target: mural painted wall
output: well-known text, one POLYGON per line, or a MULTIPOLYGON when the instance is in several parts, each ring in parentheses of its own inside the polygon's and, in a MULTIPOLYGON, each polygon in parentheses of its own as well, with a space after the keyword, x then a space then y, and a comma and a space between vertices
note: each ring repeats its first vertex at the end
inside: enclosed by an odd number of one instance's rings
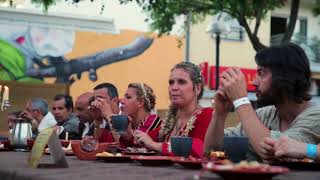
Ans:
MULTIPOLYGON (((177 41, 175 36, 166 36, 168 37, 157 38, 153 41, 152 45, 142 54, 128 60, 108 65, 97 70, 98 80, 95 82, 90 81, 88 77, 88 72, 83 73, 81 79, 74 82, 70 89, 71 95, 75 97, 82 93, 91 89, 98 84, 105 82, 110 82, 115 84, 119 88, 119 92, 121 96, 125 93, 127 86, 130 82, 143 82, 149 84, 154 90, 157 97, 157 103, 156 107, 159 109, 167 109, 169 102, 167 88, 169 72, 173 65, 181 61, 183 57, 183 50, 177 47, 177 41)), ((127 30, 122 30, 119 35, 100 35, 96 33, 87 33, 80 32, 76 33, 76 45, 73 51, 65 56, 69 59, 72 59, 76 57, 102 50, 103 49, 121 46, 129 43, 142 33, 137 31, 127 30)))
MULTIPOLYGON (((54 36, 48 32, 38 33, 45 30, 39 29, 34 30, 28 26, 25 31, 22 31, 14 36, 11 33, 11 38, 5 37, 1 40, 0 49, 6 53, 1 53, 0 62, 2 66, 0 72, 1 73, 0 80, 10 80, 26 82, 71 83, 70 89, 71 95, 75 97, 83 92, 88 91, 94 86, 103 82, 111 82, 118 86, 121 94, 123 94, 127 84, 131 82, 144 82, 151 85, 154 89, 160 100, 158 104, 161 109, 167 107, 166 96, 166 81, 170 68, 182 58, 182 50, 177 47, 177 42, 175 37, 170 37, 156 38, 155 34, 151 35, 136 31, 124 30, 118 35, 102 34, 91 32, 78 32, 74 33, 57 31, 51 32, 54 36), (132 53, 127 56, 123 57, 124 61, 109 65, 103 65, 113 62, 121 56, 126 55, 126 50, 122 51, 121 47, 125 47, 134 41, 138 37, 144 37, 149 36, 148 38, 141 41, 137 48, 133 48, 132 53), (78 71, 80 66, 91 66, 95 62, 100 65, 94 66, 93 71, 96 69, 96 78, 91 77, 95 72, 88 74, 88 70, 91 71, 90 67, 83 67, 83 71, 78 71), (68 67, 61 64, 70 64, 71 74, 64 69, 59 75, 59 67, 68 67), (111 50, 111 55, 104 56, 100 58, 95 57, 104 53, 109 53, 111 50), (71 66, 79 62, 85 60, 90 63, 83 63, 78 66, 71 66), (47 79, 48 76, 59 76, 53 79, 47 79), (37 37, 31 37, 35 30, 37 37), (154 38, 154 42, 145 41, 154 38), (77 72, 78 76, 74 77, 77 72), (91 80, 88 79, 90 74, 91 80), (142 55, 137 55, 142 52, 142 55), (120 52, 121 55, 116 54, 120 52), (134 52, 139 50, 140 52, 134 52)), ((1 30, 10 31, 8 28, 2 27, 1 30)))
MULTIPOLYGON (((157 34, 147 32, 146 25, 132 26, 128 25, 123 27, 123 24, 117 27, 120 33, 116 34, 89 32, 72 31, 52 29, 44 29, 27 26, 14 26, 1 25, 0 30, 0 80, 8 81, 27 82, 28 84, 39 84, 39 86, 33 85, 32 88, 38 88, 43 91, 43 84, 54 84, 63 82, 72 83, 68 90, 74 99, 82 93, 88 91, 92 91, 93 87, 101 83, 108 82, 115 84, 118 88, 121 98, 125 92, 128 84, 132 82, 143 82, 149 85, 153 88, 157 98, 156 108, 159 110, 167 109, 169 102, 167 89, 170 70, 174 65, 182 60, 184 55, 183 46, 178 48, 177 36, 164 36, 158 39, 157 34), (68 66, 76 64, 81 61, 83 66, 93 63, 88 63, 92 58, 98 65, 93 68, 78 68, 81 66, 68 66), (64 77, 62 72, 68 72, 64 77), (56 77, 59 71, 60 75, 56 77)), ((22 101, 17 105, 17 101, 12 101, 13 108, 0 113, 2 115, 13 110, 18 107, 23 108, 22 101)), ((123 21, 131 22, 129 17, 123 21)), ((15 91, 15 93, 23 94, 24 92, 15 91)), ((143 17, 140 21, 144 23, 143 17)), ((119 8, 118 4, 114 9, 119 8)), ((139 23, 137 20, 132 22, 139 23)), ((118 19, 114 19, 116 23, 118 19)))

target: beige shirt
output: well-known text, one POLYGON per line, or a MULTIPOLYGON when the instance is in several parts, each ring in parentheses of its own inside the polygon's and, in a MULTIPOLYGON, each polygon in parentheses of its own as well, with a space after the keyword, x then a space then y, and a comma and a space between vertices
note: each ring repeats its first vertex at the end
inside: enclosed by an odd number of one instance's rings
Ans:
MULTIPOLYGON (((276 139, 284 135, 297 140, 304 142, 316 144, 320 143, 320 103, 310 102, 309 106, 305 110, 300 113, 292 123, 290 127, 286 131, 280 132, 280 122, 277 109, 273 106, 269 106, 257 109, 256 113, 258 117, 267 128, 271 130, 270 137, 276 139)), ((246 136, 246 135, 240 123, 235 127, 226 128, 224 131, 225 136, 246 136)))

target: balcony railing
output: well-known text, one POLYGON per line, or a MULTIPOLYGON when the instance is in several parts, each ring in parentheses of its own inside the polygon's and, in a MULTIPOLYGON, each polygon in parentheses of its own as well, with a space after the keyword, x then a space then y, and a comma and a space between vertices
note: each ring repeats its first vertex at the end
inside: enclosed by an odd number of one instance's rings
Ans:
MULTIPOLYGON (((309 38, 305 36, 303 36, 298 33, 295 33, 290 41, 299 45, 303 48, 309 59, 311 61, 315 62, 320 63, 320 40, 316 38, 309 38)), ((278 45, 280 44, 284 34, 277 34, 271 36, 271 46, 278 45)))

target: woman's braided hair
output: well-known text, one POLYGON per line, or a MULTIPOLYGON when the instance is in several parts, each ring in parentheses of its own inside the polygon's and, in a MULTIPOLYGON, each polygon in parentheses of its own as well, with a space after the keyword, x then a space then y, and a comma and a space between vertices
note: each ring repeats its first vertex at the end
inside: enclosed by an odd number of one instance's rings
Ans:
POLYGON ((156 97, 151 87, 146 84, 142 83, 130 83, 128 86, 128 88, 135 88, 136 90, 137 97, 143 99, 144 101, 144 107, 147 112, 151 112, 155 107, 156 101, 156 97))

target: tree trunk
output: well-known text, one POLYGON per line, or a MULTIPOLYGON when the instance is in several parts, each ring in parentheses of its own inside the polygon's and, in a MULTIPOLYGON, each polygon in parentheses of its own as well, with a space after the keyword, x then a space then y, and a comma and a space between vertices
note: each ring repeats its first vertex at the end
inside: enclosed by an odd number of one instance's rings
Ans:
POLYGON ((292 36, 294 31, 298 15, 299 8, 300 2, 300 0, 292 0, 289 21, 286 31, 281 41, 281 44, 285 44, 289 42, 290 42, 292 36))
MULTIPOLYGON (((245 29, 249 38, 250 41, 252 45, 256 52, 257 51, 258 51, 262 49, 266 48, 266 46, 260 42, 260 41, 257 35, 255 35, 252 33, 250 28, 245 19, 245 18, 240 16, 238 19, 240 25, 242 25, 245 29)), ((257 31, 259 30, 255 30, 255 32, 257 31)))

